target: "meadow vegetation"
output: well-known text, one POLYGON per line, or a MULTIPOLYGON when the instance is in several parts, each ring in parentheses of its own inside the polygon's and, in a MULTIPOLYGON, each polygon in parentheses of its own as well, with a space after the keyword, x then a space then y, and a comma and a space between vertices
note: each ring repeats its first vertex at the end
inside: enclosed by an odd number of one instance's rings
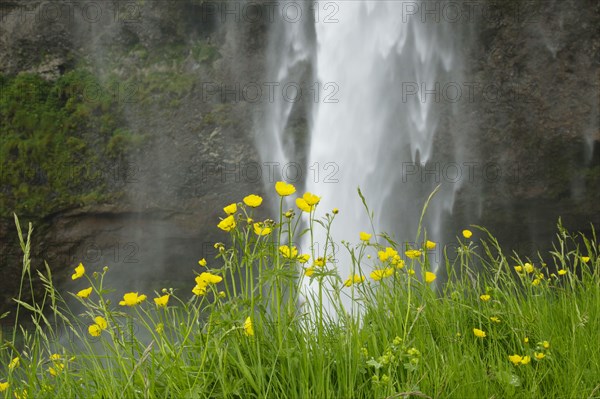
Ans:
POLYGON ((550 398, 554 397, 585 398, 600 397, 600 283, 598 245, 595 233, 592 238, 570 233, 559 223, 554 250, 533 259, 521 259, 518 254, 505 255, 495 237, 483 227, 469 226, 457 234, 458 250, 451 255, 419 226, 416 245, 402 244, 366 225, 354 242, 338 243, 347 251, 351 272, 341 276, 334 258, 330 229, 339 217, 351 217, 338 209, 320 210, 318 195, 307 193, 295 199, 297 210, 286 210, 286 198, 297 194, 294 186, 279 181, 275 188, 282 201, 274 220, 254 220, 256 208, 262 206, 262 198, 253 194, 226 206, 217 227, 231 235, 228 243, 214 243, 219 255, 214 259, 200 259, 197 265, 191 265, 189 291, 159 287, 153 292, 116 292, 103 283, 111 265, 95 271, 79 263, 70 278, 79 284, 79 291, 63 293, 56 290, 50 265, 34 276, 29 256, 31 231, 24 235, 15 216, 23 253, 22 295, 36 278, 44 282, 45 294, 28 302, 15 299, 19 305, 13 331, 4 335, 0 355, 0 394, 5 397, 182 398, 429 398, 550 398), (318 253, 300 253, 300 239, 313 240, 318 229, 324 230, 327 240, 318 253), (435 271, 429 258, 434 250, 445 254, 443 261, 435 271), (31 318, 32 328, 22 328, 24 317, 31 318), (83 312, 72 312, 74 302, 83 312))

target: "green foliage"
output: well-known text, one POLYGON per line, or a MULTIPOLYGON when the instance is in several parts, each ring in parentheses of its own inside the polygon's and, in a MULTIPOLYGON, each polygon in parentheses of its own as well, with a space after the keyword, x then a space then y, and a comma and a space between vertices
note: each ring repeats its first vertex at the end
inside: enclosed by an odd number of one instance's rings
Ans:
MULTIPOLYGON (((443 249, 427 239, 427 231, 415 241, 423 243, 410 249, 399 247, 386 234, 362 234, 359 244, 344 242, 354 280, 338 274, 330 228, 337 217, 354 217, 333 210, 321 217, 315 196, 305 195, 309 226, 302 231, 299 216, 283 211, 283 197, 277 221, 249 222, 256 215, 254 209, 242 203, 218 227, 229 232, 231 243, 214 245, 220 254, 214 259, 200 262, 200 271, 187 290, 159 289, 153 294, 114 292, 104 282, 109 267, 98 270, 75 268, 76 290, 89 290, 91 294, 69 294, 84 311, 74 315, 61 293, 55 289, 50 268, 38 275, 47 292, 28 303, 17 298, 16 326, 23 311, 32 314, 34 330, 23 331, 20 344, 15 334, 0 350, 0 363, 11 365, 0 376, 7 398, 27 390, 29 397, 212 397, 352 398, 415 397, 431 398, 500 397, 531 398, 564 397, 594 397, 599 390, 600 352, 597 336, 600 325, 600 261, 597 237, 573 236, 560 225, 554 250, 535 259, 506 258, 494 237, 479 226, 473 236, 466 230, 456 244, 443 249), (442 286, 432 276, 430 258, 436 250, 445 253, 448 281, 442 286), (310 255, 293 251, 301 235, 311 238, 323 227, 326 238, 325 247, 311 245, 310 255), (301 298, 301 287, 309 284, 314 288, 301 298), (372 270, 391 271, 379 275, 372 270)), ((29 257, 30 241, 18 228, 24 255, 21 293, 32 277, 29 257)))
POLYGON ((78 165, 83 164, 89 168, 99 170, 110 161, 110 155, 120 153, 141 141, 136 135, 123 136, 122 132, 116 130, 119 112, 118 106, 114 101, 111 90, 103 85, 90 73, 80 68, 66 73, 54 82, 47 81, 36 75, 20 74, 14 77, 0 77, 2 87, 0 99, 0 190, 3 194, 0 198, 0 216, 6 217, 13 212, 42 216, 63 207, 102 200, 102 196, 96 194, 106 185, 103 180, 76 173, 78 165), (111 145, 107 154, 107 144, 110 139, 111 145))

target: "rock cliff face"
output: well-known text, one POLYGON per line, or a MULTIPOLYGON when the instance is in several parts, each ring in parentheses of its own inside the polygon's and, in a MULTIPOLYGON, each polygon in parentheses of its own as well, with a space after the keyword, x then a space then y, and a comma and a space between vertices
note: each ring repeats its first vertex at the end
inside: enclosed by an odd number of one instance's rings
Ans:
POLYGON ((479 164, 479 184, 466 184, 456 200, 453 220, 472 221, 489 228, 501 238, 501 243, 534 256, 536 249, 547 248, 556 230, 556 222, 560 216, 566 227, 590 233, 590 223, 600 226, 600 148, 599 100, 600 86, 600 36, 597 29, 600 23, 600 4, 594 1, 573 1, 514 2, 489 4, 485 14, 471 28, 472 45, 466 46, 467 73, 471 82, 476 84, 472 103, 462 104, 468 140, 464 145, 471 161, 479 164))
MULTIPOLYGON (((62 99, 64 108, 94 120, 93 127, 80 123, 67 132, 80 147, 65 144, 61 148, 76 154, 84 149, 87 155, 76 159, 85 164, 96 153, 91 172, 93 178, 81 183, 68 173, 62 177, 72 182, 71 189, 103 195, 63 196, 61 202, 40 210, 20 208, 16 188, 0 180, 0 195, 13 196, 22 222, 34 222, 34 266, 40 267, 44 258, 50 263, 57 281, 66 281, 73 266, 82 261, 92 270, 108 265, 115 270, 114 288, 139 289, 142 280, 176 284, 178 279, 192 279, 192 268, 200 257, 210 257, 213 243, 226 237, 214 229, 223 206, 251 192, 259 193, 262 183, 255 171, 260 162, 251 135, 255 113, 261 113, 261 105, 245 103, 241 89, 248 82, 260 82, 265 75, 268 21, 241 15, 240 2, 232 1, 229 15, 222 7, 226 2, 184 0, 135 2, 3 1, 0 5, 0 75, 10 78, 25 71, 53 83, 71 71, 85 71, 96 77, 99 83, 75 82, 79 90, 62 99), (73 101, 95 106, 68 108, 73 101)), ((466 161, 478 164, 479 179, 473 184, 463 184, 448 224, 457 232, 466 223, 477 223, 491 228, 510 246, 528 251, 522 244, 548 239, 560 215, 568 227, 585 230, 589 221, 600 227, 600 137, 598 114, 600 5, 592 0, 538 2, 489 3, 487 14, 461 26, 469 40, 463 54, 468 82, 480 84, 472 101, 462 101, 457 105, 467 140, 454 144, 464 147, 466 161)), ((2 270, 0 313, 9 307, 20 275, 20 255, 10 209, 0 210, 0 266, 2 270)), ((439 133, 436 149, 442 155, 449 138, 439 133)), ((267 7, 268 2, 255 0, 252 13, 267 7)), ((35 184, 26 180, 17 192, 27 196, 27 185, 35 184)), ((42 199, 53 205, 56 192, 42 199)), ((43 170, 41 182, 42 186, 49 171, 43 170)), ((2 140, 9 129, 2 125, 2 140)))
MULTIPOLYGON (((52 83, 69 71, 88 71, 98 78, 98 82, 81 81, 66 102, 80 100, 83 105, 94 103, 89 112, 101 119, 113 111, 120 115, 115 124, 92 134, 93 127, 80 126, 67 134, 81 140, 86 151, 95 154, 95 162, 86 168, 70 168, 60 176, 82 192, 101 190, 103 195, 91 199, 69 196, 59 205, 32 209, 20 206, 14 186, 0 181, 4 194, 13 199, 23 226, 32 221, 35 228, 33 236, 34 266, 42 267, 44 259, 48 261, 58 282, 66 282, 73 266, 81 262, 94 271, 107 265, 116 270, 111 284, 118 289, 138 289, 154 281, 164 284, 193 279, 192 270, 198 259, 215 253, 212 243, 226 239, 215 227, 223 206, 239 200, 250 192, 261 193, 262 181, 255 175, 258 161, 251 134, 254 109, 244 102, 236 85, 258 80, 263 72, 266 25, 253 19, 251 23, 223 13, 219 3, 202 1, 96 2, 26 2, 2 2, 3 23, 0 27, 0 74, 9 77, 22 73, 35 74, 52 83), (106 96, 110 98, 111 110, 95 103, 106 96), (102 144, 86 137, 107 135, 102 144), (85 183, 73 182, 81 173, 86 175, 85 183)), ((21 255, 11 214, 14 209, 3 209, 0 229, 2 280, 0 309, 9 308, 19 280, 21 255)), ((38 173, 45 181, 49 171, 43 169, 38 173)), ((25 185, 44 184, 24 178, 25 185)), ((79 159, 83 166, 90 159, 79 159)), ((52 204, 52 193, 45 199, 52 204)), ((76 150, 63 147, 66 152, 76 150)))

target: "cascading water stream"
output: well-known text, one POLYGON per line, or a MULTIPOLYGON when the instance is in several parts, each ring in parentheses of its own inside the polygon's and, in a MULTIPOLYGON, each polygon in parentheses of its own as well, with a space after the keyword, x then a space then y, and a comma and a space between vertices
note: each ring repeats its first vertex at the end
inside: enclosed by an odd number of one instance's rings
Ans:
MULTIPOLYGON (((266 82, 271 85, 277 85, 276 94, 264 111, 264 117, 258 119, 255 131, 259 154, 264 165, 274 165, 274 176, 269 175, 265 182, 271 191, 274 182, 283 179, 282 172, 289 163, 294 161, 295 145, 293 138, 285 136, 285 130, 290 118, 295 102, 284 96, 282 88, 289 84, 298 84, 305 72, 306 66, 313 63, 314 53, 314 48, 308 35, 307 20, 303 18, 299 23, 291 23, 281 18, 275 18, 275 24, 270 33, 270 39, 267 52, 267 71, 266 82)), ((300 7, 299 3, 289 0, 281 0, 278 9, 286 9, 287 3, 293 3, 295 7, 300 7)), ((306 7, 302 12, 305 16, 308 12, 306 7)))
MULTIPOLYGON (((313 173, 306 174, 305 189, 322 197, 317 217, 336 208, 341 209, 331 231, 334 242, 358 242, 358 232, 371 230, 368 216, 357 193, 359 186, 375 214, 374 226, 377 232, 386 231, 401 244, 414 241, 423 203, 436 185, 435 181, 424 181, 413 174, 427 163, 436 161, 433 142, 444 115, 454 114, 454 109, 439 99, 439 82, 457 78, 460 62, 455 55, 459 40, 450 23, 406 7, 406 2, 361 0, 336 3, 336 18, 315 18, 316 51, 313 68, 321 88, 330 83, 340 90, 333 96, 322 96, 313 108, 307 164, 313 173)), ((287 79, 299 59, 310 60, 310 46, 300 24, 283 23, 275 29, 275 39, 271 45, 270 69, 277 71, 277 79, 287 79)), ((263 159, 274 159, 284 163, 290 160, 290 153, 284 144, 283 134, 291 107, 283 102, 272 106, 266 117, 266 129, 258 143, 263 153, 263 159)), ((441 234, 443 213, 450 211, 458 185, 443 187, 429 209, 425 225, 431 238, 441 234)), ((339 275, 343 278, 350 274, 349 256, 339 249, 334 255, 339 275)), ((313 249, 316 256, 323 256, 324 234, 317 233, 313 249)), ((321 10, 327 9, 330 2, 322 0, 314 5, 321 10)), ((307 253, 310 246, 309 238, 304 238, 300 248, 307 253)), ((451 148, 452 159, 460 158, 459 152, 451 148)), ((449 148, 461 140, 450 140, 449 148)))
MULTIPOLYGON (((366 197, 370 209, 375 211, 375 231, 387 231, 400 243, 413 241, 424 201, 436 185, 424 183, 419 179, 411 182, 408 174, 433 159, 433 139, 439 124, 442 105, 430 92, 457 67, 453 49, 457 46, 457 36, 452 34, 451 27, 442 21, 423 21, 418 13, 409 14, 402 1, 366 1, 339 2, 338 24, 316 22, 317 56, 316 73, 320 82, 335 82, 340 88, 338 103, 320 102, 315 114, 308 165, 334 163, 338 171, 335 182, 318 179, 307 179, 306 189, 323 197, 319 209, 326 212, 337 206, 341 212, 332 229, 334 241, 358 242, 359 231, 370 231, 370 222, 357 192, 358 185, 366 197)), ((454 189, 443 189, 428 211, 427 227, 432 236, 439 234, 443 211, 452 207, 454 189)), ((349 258, 341 250, 336 254, 338 273, 344 278, 350 274, 349 258)), ((322 245, 322 235, 318 241, 322 245)))

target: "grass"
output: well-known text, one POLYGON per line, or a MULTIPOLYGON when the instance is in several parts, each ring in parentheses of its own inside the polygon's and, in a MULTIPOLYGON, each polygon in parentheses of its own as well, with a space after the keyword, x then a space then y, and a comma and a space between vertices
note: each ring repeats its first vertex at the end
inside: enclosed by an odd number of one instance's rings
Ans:
MULTIPOLYGON (((600 328, 600 277, 597 239, 570 234, 559 224, 555 250, 536 259, 507 258, 493 236, 486 229, 474 226, 485 237, 475 242, 466 230, 459 238, 458 254, 445 254, 448 281, 442 285, 430 269, 430 252, 441 245, 428 240, 424 230, 414 242, 424 242, 420 248, 401 247, 385 234, 361 234, 356 243, 342 242, 352 263, 353 277, 339 276, 331 255, 332 243, 329 235, 322 253, 299 254, 294 250, 302 236, 313 237, 318 228, 328 232, 337 217, 351 217, 330 209, 323 217, 318 208, 318 197, 306 195, 296 202, 309 218, 306 229, 295 212, 284 210, 283 196, 277 218, 256 224, 251 218, 260 201, 254 196, 226 209, 232 214, 223 218, 218 227, 230 232, 229 244, 215 243, 220 255, 196 266, 198 274, 187 292, 158 287, 156 293, 126 295, 103 285, 109 269, 87 270, 83 264, 72 273, 81 290, 91 288, 90 293, 67 293, 68 299, 55 289, 50 266, 34 277, 29 259, 31 227, 25 236, 15 216, 23 253, 22 295, 38 277, 46 288, 45 295, 26 303, 19 299, 14 332, 2 338, 0 388, 4 397, 177 398, 500 398, 587 398, 600 397, 600 354, 598 335, 600 328), (314 289, 301 306, 301 286, 309 281, 314 289), (25 315, 31 317, 32 328, 22 328, 25 315)), ((277 185, 280 194, 294 194, 291 186, 277 185)))

